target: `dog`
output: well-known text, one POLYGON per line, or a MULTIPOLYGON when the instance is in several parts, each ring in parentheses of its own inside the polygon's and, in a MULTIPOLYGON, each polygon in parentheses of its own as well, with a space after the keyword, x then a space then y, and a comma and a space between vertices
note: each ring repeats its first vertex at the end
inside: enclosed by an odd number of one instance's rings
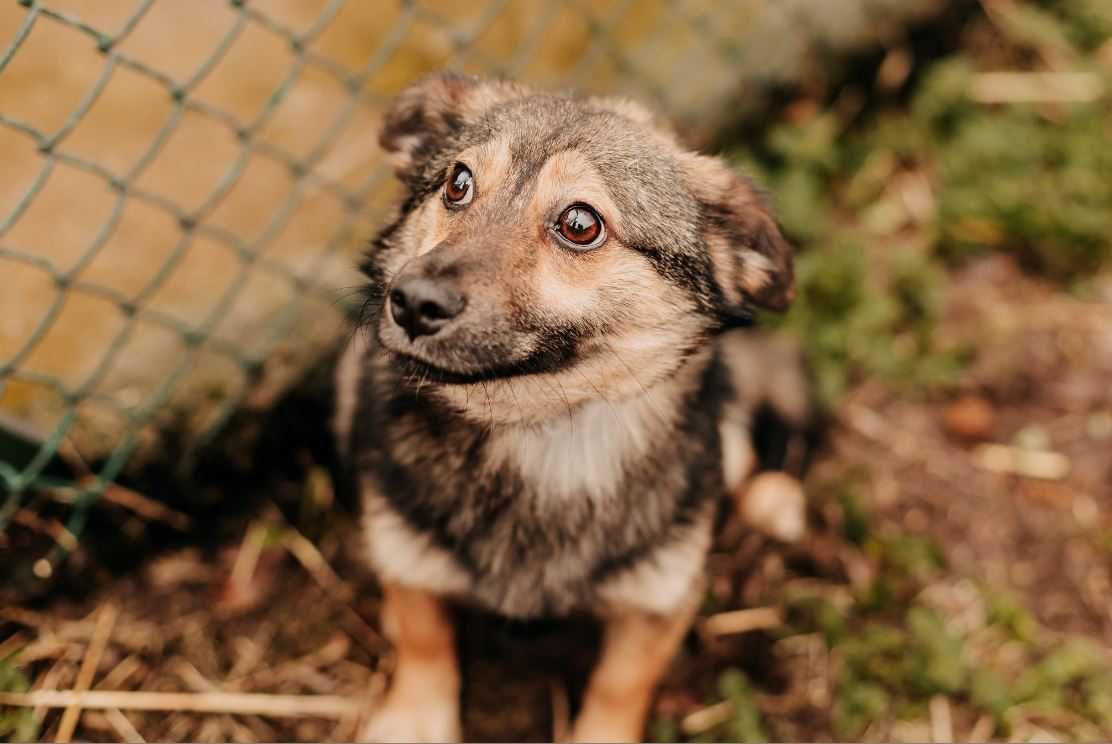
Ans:
POLYGON ((756 310, 783 311, 793 297, 792 250, 757 187, 718 159, 686 150, 666 123, 633 101, 534 91, 512 82, 447 73, 425 78, 400 94, 384 117, 380 140, 406 192, 394 217, 373 242, 360 268, 368 279, 358 329, 338 364, 335 430, 361 494, 368 561, 384 588, 382 625, 397 650, 391 688, 361 734, 368 741, 458 741, 460 680, 451 607, 460 601, 514 619, 592 614, 603 622, 602 647, 571 734, 576 741, 639 741, 656 685, 688 630, 701 597, 703 568, 721 495, 737 491, 755 466, 749 426, 757 406, 768 405, 797 423, 808 415, 797 359, 773 352, 749 325, 756 310))

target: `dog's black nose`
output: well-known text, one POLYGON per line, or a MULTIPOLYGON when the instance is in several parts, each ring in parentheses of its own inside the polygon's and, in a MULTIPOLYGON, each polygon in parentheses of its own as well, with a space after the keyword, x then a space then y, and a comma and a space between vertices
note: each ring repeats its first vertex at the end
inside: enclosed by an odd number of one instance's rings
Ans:
POLYGON ((433 335, 463 310, 465 303, 463 296, 445 284, 421 277, 400 280, 389 293, 389 309, 394 322, 403 329, 411 340, 423 335, 433 335))

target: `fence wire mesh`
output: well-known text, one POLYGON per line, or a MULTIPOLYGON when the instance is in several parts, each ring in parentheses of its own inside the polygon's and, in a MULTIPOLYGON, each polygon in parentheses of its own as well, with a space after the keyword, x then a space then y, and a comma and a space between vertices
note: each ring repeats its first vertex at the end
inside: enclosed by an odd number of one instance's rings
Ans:
MULTIPOLYGON (((755 0, 723 5, 703 0, 491 0, 462 4, 409 0, 209 0, 199 3, 145 0, 62 1, 12 0, 0 13, 0 158, 6 172, 0 200, 0 542, 13 521, 51 536, 53 549, 34 564, 42 575, 76 545, 89 509, 131 464, 158 449, 158 431, 175 425, 195 447, 244 406, 264 407, 300 367, 336 343, 343 330, 344 289, 357 283, 346 267, 381 215, 392 185, 373 147, 376 120, 391 95, 426 72, 444 67, 514 77, 548 87, 571 86, 644 99, 690 125, 711 129, 744 103, 736 92, 749 81, 782 81, 793 76, 803 38, 847 45, 855 25, 845 14, 801 13, 815 2, 755 0), (38 518, 43 500, 67 506, 64 520, 38 518), (804 33, 803 21, 822 27, 804 33)), ((851 4, 873 26, 899 19, 906 5, 895 0, 851 4)))

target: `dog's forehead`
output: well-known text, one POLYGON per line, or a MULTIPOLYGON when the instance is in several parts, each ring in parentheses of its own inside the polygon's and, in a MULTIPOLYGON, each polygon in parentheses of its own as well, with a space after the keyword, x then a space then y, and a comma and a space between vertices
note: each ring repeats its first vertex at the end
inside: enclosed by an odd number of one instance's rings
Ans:
POLYGON ((490 111, 475 128, 474 141, 496 142, 510 154, 509 177, 520 184, 536 176, 551 157, 571 150, 582 157, 602 179, 613 201, 623 213, 624 221, 636 230, 638 225, 645 232, 659 233, 663 222, 672 230, 688 232, 694 228, 694 200, 681 176, 675 147, 648 125, 580 100, 539 96, 509 102, 490 111))
POLYGON ((491 135, 506 140, 516 164, 524 168, 537 168, 553 155, 566 150, 576 150, 600 170, 608 170, 614 174, 615 183, 624 182, 624 177, 640 173, 664 176, 673 174, 675 170, 674 155, 649 127, 619 114, 592 106, 588 102, 571 99, 538 96, 515 101, 491 112, 489 123, 491 135))

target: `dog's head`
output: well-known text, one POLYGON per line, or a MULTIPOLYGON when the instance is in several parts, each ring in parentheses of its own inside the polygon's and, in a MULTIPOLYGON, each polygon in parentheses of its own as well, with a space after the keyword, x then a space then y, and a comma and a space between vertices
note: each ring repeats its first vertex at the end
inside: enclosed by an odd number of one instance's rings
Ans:
POLYGON ((396 221, 381 234, 363 264, 370 281, 367 322, 410 379, 431 386, 466 412, 471 406, 480 418, 538 417, 595 399, 621 400, 671 376, 718 331, 748 318, 755 308, 785 309, 792 296, 792 254, 765 202, 751 184, 718 160, 686 151, 654 116, 632 102, 537 93, 516 84, 448 74, 425 79, 403 93, 386 116, 380 140, 408 191, 396 221))

